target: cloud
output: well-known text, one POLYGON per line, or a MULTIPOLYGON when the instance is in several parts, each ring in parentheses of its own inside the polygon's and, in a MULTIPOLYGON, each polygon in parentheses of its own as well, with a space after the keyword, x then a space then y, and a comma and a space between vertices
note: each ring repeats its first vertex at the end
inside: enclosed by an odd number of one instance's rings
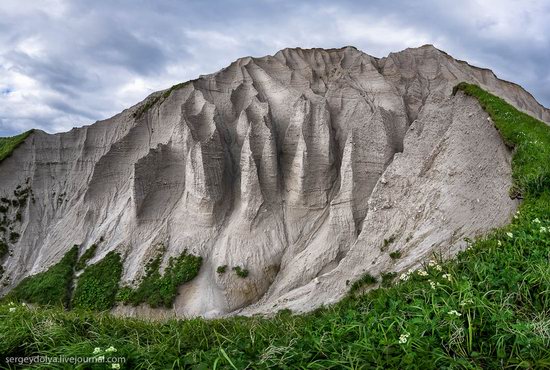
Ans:
POLYGON ((166 0, 153 1, 139 0, 45 0, 38 2, 2 0, 0 6, 0 136, 13 134, 33 127, 58 132, 106 118, 140 101, 152 92, 221 69, 239 57, 272 54, 284 47, 337 47, 353 45, 374 56, 385 56, 390 52, 431 42, 456 57, 493 70, 501 77, 521 84, 546 105, 550 106, 550 21, 550 4, 543 0, 466 0, 459 2, 434 0, 389 2, 378 0, 366 2, 317 0, 291 1, 260 0, 256 1, 236 0, 215 1, 189 0, 184 1, 166 0))

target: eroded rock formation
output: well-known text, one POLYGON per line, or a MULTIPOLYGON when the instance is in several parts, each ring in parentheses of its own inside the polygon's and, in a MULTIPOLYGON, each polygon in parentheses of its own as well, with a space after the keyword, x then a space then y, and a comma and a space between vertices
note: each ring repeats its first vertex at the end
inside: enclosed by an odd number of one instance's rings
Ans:
POLYGON ((0 195, 11 195, 18 185, 28 182, 35 200, 21 207, 22 219, 12 227, 21 237, 10 245, 11 254, 4 262, 4 293, 24 277, 43 270, 60 259, 73 244, 86 246, 103 239, 92 264, 112 250, 120 250, 125 262, 122 284, 135 284, 158 243, 167 246, 164 262, 186 249, 204 258, 202 267, 196 279, 182 286, 173 310, 121 307, 115 311, 126 314, 215 316, 237 312, 247 314, 290 308, 302 311, 339 300, 349 288, 346 283, 368 272, 374 276, 391 270, 399 273, 420 264, 437 252, 449 257, 465 247, 464 240, 506 223, 518 204, 507 195, 511 182, 510 154, 493 125, 474 99, 450 91, 460 81, 476 83, 539 119, 550 122, 550 112, 518 85, 497 79, 491 71, 469 66, 428 45, 377 59, 349 46, 341 49, 284 49, 273 56, 239 59, 225 69, 155 95, 109 119, 53 136, 37 130, 7 159, 0 164, 0 195), (235 265, 248 269, 249 275, 243 279, 230 271, 235 265), (388 253, 399 250, 402 257, 394 261, 388 253), (228 265, 228 273, 218 274, 216 268, 228 265))

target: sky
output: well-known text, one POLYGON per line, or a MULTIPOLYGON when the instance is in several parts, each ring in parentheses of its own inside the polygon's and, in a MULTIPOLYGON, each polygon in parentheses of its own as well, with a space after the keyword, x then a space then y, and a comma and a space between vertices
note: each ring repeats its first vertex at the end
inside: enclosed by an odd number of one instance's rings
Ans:
POLYGON ((223 68, 239 57, 271 55, 286 47, 328 48, 352 45, 373 56, 382 57, 392 52, 429 43, 457 58, 475 65, 492 69, 499 77, 521 84, 544 105, 550 108, 550 0, 419 0, 415 1, 253 0, 196 1, 190 0, 0 0, 0 136, 9 136, 35 127, 54 134, 110 117, 142 100, 151 93, 223 68))

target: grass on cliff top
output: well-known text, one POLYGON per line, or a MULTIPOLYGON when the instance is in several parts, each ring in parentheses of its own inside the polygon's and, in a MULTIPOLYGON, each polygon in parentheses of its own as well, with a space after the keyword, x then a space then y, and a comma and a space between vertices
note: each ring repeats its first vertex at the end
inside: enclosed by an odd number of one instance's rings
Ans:
POLYGON ((1 162, 12 154, 12 153, 19 145, 23 143, 28 136, 34 131, 30 130, 19 135, 11 137, 0 137, 0 162, 1 162))
MULTIPOLYGON (((499 229, 476 241, 452 261, 436 261, 388 287, 351 295, 339 303, 304 315, 292 315, 286 310, 271 318, 256 317, 246 318, 173 320, 159 323, 81 311, 66 312, 58 309, 42 309, 5 305, 0 307, 0 352, 6 356, 121 356, 127 360, 120 368, 134 369, 167 368, 210 369, 246 369, 288 368, 337 369, 375 368, 459 369, 550 368, 550 188, 544 185, 550 175, 546 148, 550 147, 550 127, 516 110, 501 100, 472 85, 460 85, 459 89, 479 100, 509 144, 515 147, 513 169, 516 191, 524 200, 518 213, 509 226, 499 229)), ((61 364, 37 364, 36 368, 65 368, 61 364)), ((80 368, 101 369, 105 365, 89 364, 80 368)))

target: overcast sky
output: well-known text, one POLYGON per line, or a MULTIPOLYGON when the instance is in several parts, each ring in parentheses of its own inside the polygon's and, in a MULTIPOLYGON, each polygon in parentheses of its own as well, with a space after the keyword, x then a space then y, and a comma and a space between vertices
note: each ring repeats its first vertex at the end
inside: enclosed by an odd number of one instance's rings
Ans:
POLYGON ((39 128, 49 132, 58 132, 106 118, 140 101, 152 92, 220 69, 239 57, 268 55, 286 47, 338 47, 352 45, 369 54, 381 57, 391 52, 430 43, 454 56, 476 65, 493 69, 499 77, 521 84, 546 106, 550 106, 550 0, 501 0, 349 1, 319 0, 315 1, 239 0, 210 1, 144 0, 0 0, 0 136, 10 135, 32 128, 39 128))

